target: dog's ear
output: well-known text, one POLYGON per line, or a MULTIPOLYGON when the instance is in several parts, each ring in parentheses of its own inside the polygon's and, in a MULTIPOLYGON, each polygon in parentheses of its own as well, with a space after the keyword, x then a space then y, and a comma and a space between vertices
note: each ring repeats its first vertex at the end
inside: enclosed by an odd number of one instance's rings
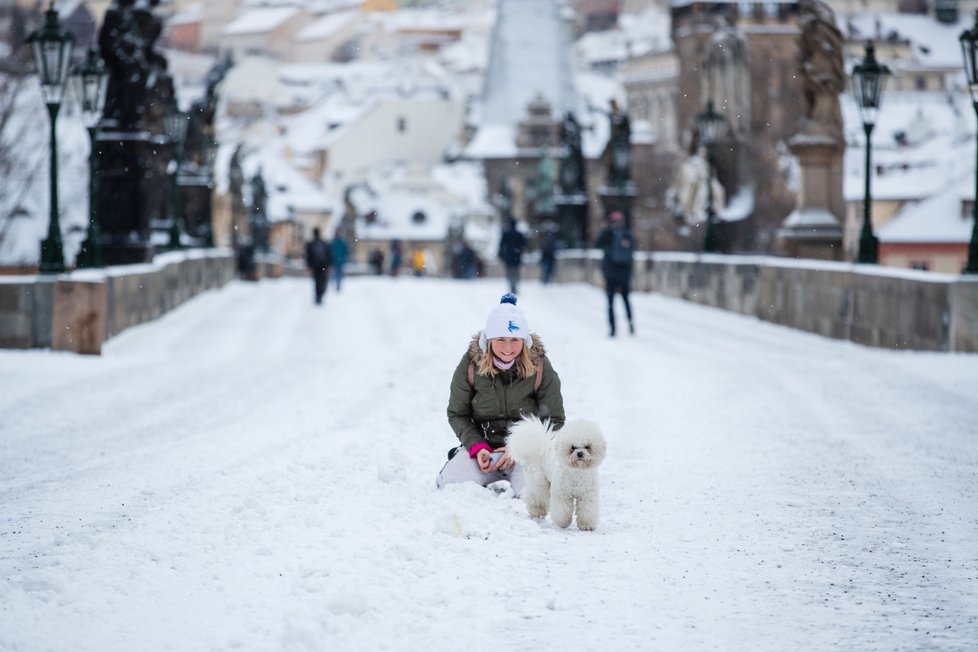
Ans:
POLYGON ((603 435, 598 431, 592 438, 590 443, 592 455, 595 457, 595 461, 599 463, 605 458, 607 451, 607 443, 603 435))

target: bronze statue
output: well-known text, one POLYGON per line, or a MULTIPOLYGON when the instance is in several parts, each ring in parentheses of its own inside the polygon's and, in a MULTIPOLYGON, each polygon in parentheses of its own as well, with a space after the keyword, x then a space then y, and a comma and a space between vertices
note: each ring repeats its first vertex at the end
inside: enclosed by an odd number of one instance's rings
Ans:
POLYGON ((586 194, 585 174, 582 144, 581 128, 572 112, 567 112, 561 130, 561 138, 564 151, 560 171, 559 183, 562 194, 569 195, 586 194))
POLYGON ((630 139, 630 123, 627 113, 620 111, 616 101, 611 99, 610 124, 609 155, 608 186, 622 187, 628 184, 630 180, 631 148, 630 139))
POLYGON ((107 11, 98 38, 100 54, 109 72, 104 119, 112 126, 126 130, 136 129, 141 122, 144 109, 143 94, 149 66, 144 57, 145 52, 133 8, 134 0, 117 0, 107 11))
POLYGON ((160 0, 148 0, 148 4, 138 4, 132 11, 142 40, 143 59, 146 63, 146 74, 144 80, 144 100, 145 108, 143 118, 143 127, 154 133, 163 133, 163 118, 169 108, 176 106, 176 96, 172 78, 168 71, 168 63, 165 57, 155 49, 156 43, 163 30, 162 20, 153 12, 160 0))

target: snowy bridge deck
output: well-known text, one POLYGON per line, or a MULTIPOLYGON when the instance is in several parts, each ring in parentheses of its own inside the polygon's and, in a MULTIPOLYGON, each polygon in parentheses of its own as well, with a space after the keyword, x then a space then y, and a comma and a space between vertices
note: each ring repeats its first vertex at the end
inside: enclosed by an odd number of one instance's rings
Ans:
POLYGON ((545 288, 527 281, 520 300, 561 376, 568 414, 601 422, 610 440, 610 456, 602 470, 604 520, 595 534, 529 520, 519 502, 470 485, 436 491, 432 482, 453 439, 445 418, 449 376, 503 287, 502 281, 354 278, 316 310, 307 279, 239 283, 198 296, 171 313, 111 339, 97 358, 45 351, 0 351, 0 649, 23 650, 492 650, 597 650, 969 649, 978 638, 978 355, 895 352, 831 340, 657 295, 634 295, 638 334, 630 338, 606 338, 603 294, 592 286, 573 283, 545 288))

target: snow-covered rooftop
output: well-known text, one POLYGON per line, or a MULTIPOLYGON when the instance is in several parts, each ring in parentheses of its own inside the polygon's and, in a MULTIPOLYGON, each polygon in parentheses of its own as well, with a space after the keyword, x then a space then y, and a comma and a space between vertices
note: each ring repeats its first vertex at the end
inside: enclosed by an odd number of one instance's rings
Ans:
POLYGON ((228 36, 269 32, 273 30, 292 18, 300 12, 297 7, 281 7, 254 9, 243 14, 224 28, 221 34, 228 36))

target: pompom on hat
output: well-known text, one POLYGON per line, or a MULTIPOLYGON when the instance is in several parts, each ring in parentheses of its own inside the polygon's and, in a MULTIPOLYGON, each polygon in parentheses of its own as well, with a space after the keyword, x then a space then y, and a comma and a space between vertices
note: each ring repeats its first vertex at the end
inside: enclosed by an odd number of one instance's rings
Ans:
POLYGON ((488 340, 496 338, 509 337, 522 338, 528 348, 532 348, 532 339, 530 334, 527 320, 522 310, 516 305, 517 299, 514 294, 506 294, 501 297, 500 303, 491 310, 488 316, 484 330, 480 333, 479 344, 482 351, 488 351, 488 340))

